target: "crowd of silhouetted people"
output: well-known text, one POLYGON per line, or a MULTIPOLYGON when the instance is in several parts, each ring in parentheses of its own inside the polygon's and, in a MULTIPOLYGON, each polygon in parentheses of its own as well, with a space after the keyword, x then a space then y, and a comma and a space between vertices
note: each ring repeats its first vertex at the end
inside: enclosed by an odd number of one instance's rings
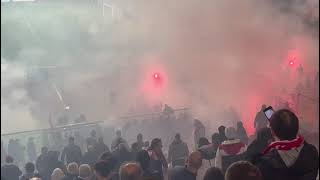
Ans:
POLYGON ((163 151, 163 143, 161 138, 154 138, 146 142, 142 134, 138 134, 136 141, 130 145, 122 135, 121 131, 117 130, 110 146, 106 145, 102 137, 97 137, 97 133, 93 130, 85 143, 86 148, 85 153, 73 136, 68 137, 68 143, 61 151, 53 150, 47 147, 42 147, 40 155, 36 154, 36 147, 31 137, 27 144, 27 159, 21 152, 23 148, 18 140, 10 139, 6 153, 2 142, 1 149, 2 161, 1 174, 1 179, 6 180, 125 180, 316 180, 318 175, 319 163, 318 149, 308 142, 299 132, 299 119, 294 113, 286 109, 277 110, 269 120, 263 113, 264 105, 259 113, 258 111, 254 124, 256 131, 253 137, 249 137, 241 121, 238 122, 236 127, 227 127, 223 126, 217 127, 217 132, 213 132, 210 139, 205 137, 205 126, 198 120, 194 120, 194 139, 197 147, 189 147, 190 142, 186 142, 178 131, 166 152, 163 151), (19 162, 26 162, 22 168, 19 162))

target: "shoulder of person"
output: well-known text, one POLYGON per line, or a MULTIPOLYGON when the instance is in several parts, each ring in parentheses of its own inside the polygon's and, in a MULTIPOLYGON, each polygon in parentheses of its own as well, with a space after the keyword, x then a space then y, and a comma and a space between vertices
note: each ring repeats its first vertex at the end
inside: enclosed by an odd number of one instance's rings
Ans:
POLYGON ((303 167, 306 169, 311 169, 309 170, 316 168, 314 167, 318 168, 319 164, 319 155, 317 150, 316 147, 306 142, 305 141, 304 146, 301 150, 298 158, 293 166, 294 167, 303 167))
POLYGON ((282 159, 281 158, 279 154, 276 150, 274 150, 266 154, 259 157, 259 159, 257 159, 257 165, 258 167, 267 168, 272 168, 277 169, 286 168, 286 166, 282 159))
POLYGON ((304 143, 304 147, 302 148, 303 150, 308 152, 309 153, 317 154, 318 156, 318 152, 317 148, 313 145, 305 141, 304 143))

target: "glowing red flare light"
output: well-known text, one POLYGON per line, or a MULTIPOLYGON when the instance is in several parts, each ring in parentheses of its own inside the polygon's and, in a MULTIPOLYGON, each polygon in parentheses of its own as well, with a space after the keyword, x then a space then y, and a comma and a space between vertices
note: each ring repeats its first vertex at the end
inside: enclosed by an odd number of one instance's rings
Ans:
POLYGON ((157 73, 156 73, 153 75, 154 79, 158 79, 159 78, 159 74, 157 73))

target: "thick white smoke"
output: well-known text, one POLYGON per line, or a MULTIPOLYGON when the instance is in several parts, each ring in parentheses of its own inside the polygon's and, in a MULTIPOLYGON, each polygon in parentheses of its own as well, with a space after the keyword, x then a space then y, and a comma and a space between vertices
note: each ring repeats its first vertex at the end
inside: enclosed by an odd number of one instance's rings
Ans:
MULTIPOLYGON (((143 91, 143 83, 152 70, 163 72, 167 80, 164 92, 155 99, 176 107, 186 106, 191 108, 194 115, 203 120, 213 129, 222 123, 229 125, 235 122, 226 122, 218 113, 232 106, 239 112, 246 127, 252 129, 253 118, 262 103, 272 104, 274 96, 278 95, 284 87, 291 92, 296 82, 291 79, 287 62, 288 53, 292 50, 299 56, 299 60, 306 72, 312 74, 318 70, 318 37, 293 13, 285 13, 270 2, 254 0, 230 1, 194 1, 190 0, 176 1, 152 1, 141 0, 133 2, 123 1, 114 3, 122 12, 120 18, 102 17, 95 8, 80 4, 65 5, 58 11, 48 11, 57 4, 49 4, 31 13, 26 11, 28 24, 21 24, 16 17, 5 16, 3 23, 14 27, 18 26, 26 31, 9 32, 10 28, 2 30, 8 44, 4 51, 8 54, 7 64, 16 64, 22 67, 18 72, 23 73, 32 66, 57 66, 46 70, 34 69, 32 79, 9 79, 1 81, 2 89, 10 93, 1 95, 5 100, 0 102, 4 105, 1 122, 6 131, 28 128, 18 125, 22 113, 29 127, 48 126, 47 119, 51 112, 56 118, 64 113, 64 104, 58 100, 57 95, 52 88, 52 82, 60 90, 66 104, 70 106, 69 116, 74 117, 83 112, 89 120, 101 120, 122 115, 130 112, 146 110, 152 93, 143 91), (27 42, 12 43, 16 36, 27 42), (12 56, 10 46, 19 46, 12 56), (18 99, 11 96, 19 96, 25 103, 18 99)), ((310 11, 307 3, 303 5, 292 5, 292 9, 300 15, 310 11)), ((320 3, 312 1, 312 7, 318 7, 320 3)), ((2 72, 6 77, 8 72, 14 71, 8 67, 6 72, 2 72)), ((117 119, 110 122, 112 124, 118 124, 117 119)))

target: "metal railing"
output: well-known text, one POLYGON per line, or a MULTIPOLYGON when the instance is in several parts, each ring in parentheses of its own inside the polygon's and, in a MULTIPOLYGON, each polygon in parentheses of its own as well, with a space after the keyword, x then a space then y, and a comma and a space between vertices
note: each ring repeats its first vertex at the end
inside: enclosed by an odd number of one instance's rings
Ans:
MULTIPOLYGON (((97 121, 81 123, 71 124, 63 126, 59 126, 51 128, 38 129, 34 130, 30 130, 14 132, 1 134, 1 137, 5 137, 10 136, 25 134, 27 135, 33 134, 50 133, 59 131, 63 130, 64 131, 69 131, 77 129, 79 129, 87 127, 91 127, 96 126, 103 123, 109 120, 100 120, 102 121, 97 121)), ((157 112, 155 113, 135 114, 123 116, 118 117, 117 119, 121 120, 140 119, 153 118, 161 116, 164 113, 162 112, 157 112)), ((174 112, 178 112, 190 110, 187 108, 177 108, 179 109, 174 109, 174 112)))

